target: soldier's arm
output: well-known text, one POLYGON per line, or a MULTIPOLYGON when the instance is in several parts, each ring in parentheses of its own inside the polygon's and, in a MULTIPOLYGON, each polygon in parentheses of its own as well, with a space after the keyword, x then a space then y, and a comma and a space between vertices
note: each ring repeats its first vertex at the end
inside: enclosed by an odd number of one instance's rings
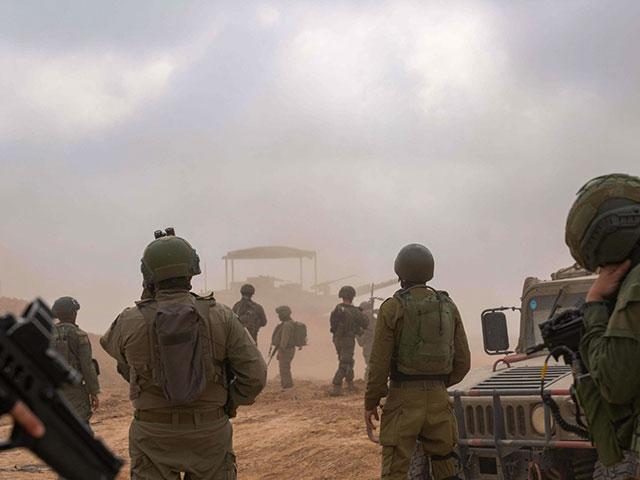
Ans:
POLYGON ((233 406, 248 405, 253 403, 266 384, 267 367, 263 358, 253 340, 234 314, 230 312, 227 318, 227 358, 236 378, 230 389, 229 393, 233 406))
POLYGON ((337 330, 338 324, 338 315, 336 309, 334 309, 331 314, 330 317, 330 333, 334 334, 337 330))
POLYGON ((614 311, 610 318, 608 304, 604 302, 593 302, 585 304, 584 311, 585 332, 581 340, 580 353, 603 397, 610 402, 616 404, 630 403, 640 390, 640 376, 629 373, 635 372, 640 364, 640 338, 633 330, 615 329, 607 327, 611 325, 632 325, 640 323, 640 298, 633 302, 629 303, 627 307, 614 311))
POLYGON ((100 339, 100 343, 103 349, 112 357, 116 360, 118 373, 128 382, 130 378, 129 375, 129 367, 126 361, 124 354, 122 339, 121 324, 118 320, 121 320, 121 315, 116 318, 116 319, 105 334, 100 339))
POLYGON ((240 302, 237 302, 233 305, 232 310, 237 316, 239 313, 240 302))
POLYGON ((466 334, 462 320, 457 307, 455 310, 455 322, 454 345, 454 358, 452 371, 447 382, 447 387, 458 383, 462 381, 471 368, 471 355, 466 334))
POLYGON ((380 400, 388 394, 388 388, 387 384, 391 366, 391 361, 393 353, 395 341, 396 302, 394 300, 388 300, 381 306, 374 336, 373 346, 370 357, 369 364, 369 372, 365 396, 365 410, 372 410, 380 404, 380 400))
POLYGON ((92 357, 92 351, 89 339, 86 333, 83 332, 79 334, 79 360, 81 372, 86 385, 87 392, 91 395, 97 395, 100 391, 99 383, 97 373, 93 364, 92 357))

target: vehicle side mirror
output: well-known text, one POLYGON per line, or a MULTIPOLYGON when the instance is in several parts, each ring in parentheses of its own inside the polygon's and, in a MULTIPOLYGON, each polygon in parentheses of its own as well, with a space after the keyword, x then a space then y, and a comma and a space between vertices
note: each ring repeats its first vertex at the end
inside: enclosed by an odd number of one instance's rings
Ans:
POLYGON ((501 311, 487 310, 482 313, 481 318, 483 336, 484 348, 485 352, 489 355, 502 355, 510 353, 509 348, 509 337, 508 333, 507 320, 505 314, 501 311))

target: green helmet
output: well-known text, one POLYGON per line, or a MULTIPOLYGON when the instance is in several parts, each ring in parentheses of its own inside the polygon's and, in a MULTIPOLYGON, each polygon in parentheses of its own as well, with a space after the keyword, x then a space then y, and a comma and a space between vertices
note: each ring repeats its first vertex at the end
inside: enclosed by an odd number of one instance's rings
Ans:
POLYGON ((143 254, 141 262, 141 269, 144 279, 145 285, 153 284, 173 278, 184 277, 191 277, 200 274, 199 258, 195 250, 185 239, 171 235, 167 235, 156 239, 147 246, 143 254))
POLYGON ((291 308, 288 306, 284 305, 276 308, 275 310, 278 316, 282 318, 283 317, 287 317, 291 316, 292 312, 291 308))
POLYGON ((255 294, 255 288, 253 285, 249 284, 243 284, 240 290, 241 295, 244 295, 251 296, 255 294))
POLYGON ((72 297, 68 296, 64 296, 57 299, 54 303, 51 310, 55 318, 62 320, 74 320, 76 316, 77 312, 80 308, 80 305, 77 300, 72 297))
POLYGON ((356 295, 356 291, 354 287, 350 286, 344 286, 339 289, 338 297, 342 299, 353 300, 356 295))
POLYGON ((590 271, 595 271, 600 266, 621 262, 630 257, 639 246, 640 236, 640 178, 624 174, 612 174, 593 178, 580 189, 568 215, 566 227, 565 240, 570 249, 572 255, 578 264, 590 271))
POLYGON ((402 281, 421 283, 425 283, 431 280, 434 275, 434 259, 429 249, 420 244, 414 243, 405 246, 401 249, 396 258, 394 265, 395 272, 402 281))

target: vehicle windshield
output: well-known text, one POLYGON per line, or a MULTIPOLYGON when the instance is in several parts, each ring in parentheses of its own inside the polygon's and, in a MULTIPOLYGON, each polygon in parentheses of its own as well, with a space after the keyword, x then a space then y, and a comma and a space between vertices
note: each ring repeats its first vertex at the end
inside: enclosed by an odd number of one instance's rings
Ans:
MULTIPOLYGON (((526 308, 527 314, 533 321, 533 331, 535 339, 535 344, 542 342, 542 338, 538 325, 548 319, 558 294, 546 295, 534 296, 530 298, 526 308)), ((585 302, 586 291, 578 293, 568 293, 564 294, 560 297, 559 304, 556 314, 570 308, 580 308, 585 302)))

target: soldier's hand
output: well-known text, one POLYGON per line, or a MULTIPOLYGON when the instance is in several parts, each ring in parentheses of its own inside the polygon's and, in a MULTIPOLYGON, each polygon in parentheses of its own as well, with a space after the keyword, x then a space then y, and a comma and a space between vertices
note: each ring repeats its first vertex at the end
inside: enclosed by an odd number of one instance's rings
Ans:
POLYGON ((100 404, 98 395, 90 395, 91 408, 93 412, 96 412, 98 409, 100 404))
POLYGON ((588 292, 586 299, 587 302, 595 302, 608 300, 615 295, 620 287, 620 284, 623 278, 629 270, 631 266, 631 261, 627 259, 624 263, 608 265, 601 268, 595 281, 588 292))
POLYGON ((35 438, 40 438, 44 435, 45 431, 44 425, 38 417, 21 401, 17 401, 13 407, 9 412, 16 422, 21 425, 28 434, 35 438))
POLYGON ((375 443, 379 443, 379 437, 374 436, 373 432, 376 428, 376 426, 373 422, 373 418, 374 419, 379 422, 380 418, 379 417, 378 408, 376 407, 371 410, 364 410, 364 418, 368 437, 371 441, 375 443))

